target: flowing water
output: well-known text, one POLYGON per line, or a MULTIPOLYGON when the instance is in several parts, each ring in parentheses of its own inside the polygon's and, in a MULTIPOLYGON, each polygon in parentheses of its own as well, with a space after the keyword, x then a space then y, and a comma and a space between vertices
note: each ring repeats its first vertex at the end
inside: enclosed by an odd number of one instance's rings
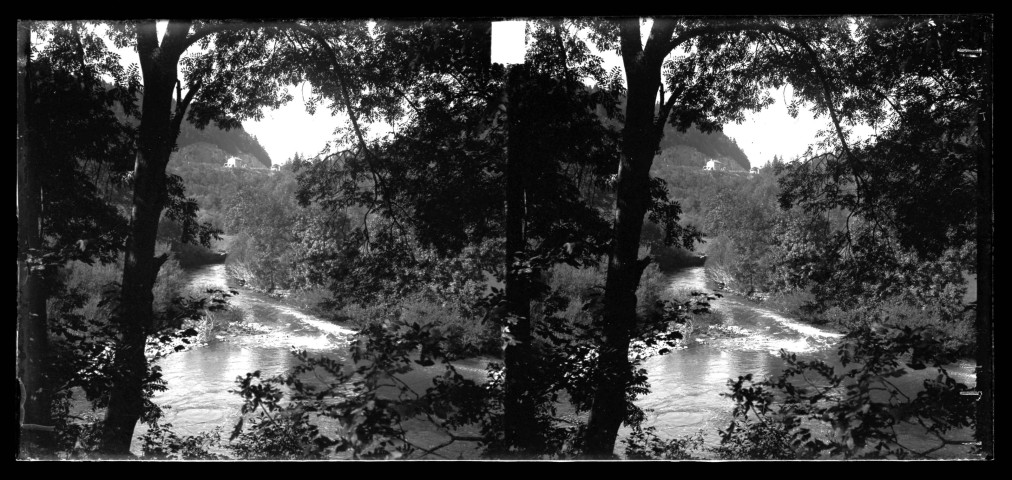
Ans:
MULTIPOLYGON (((188 285, 195 293, 210 288, 224 289, 229 287, 239 290, 240 294, 229 298, 229 309, 241 312, 245 329, 241 335, 220 335, 200 346, 169 355, 158 362, 168 389, 153 396, 153 401, 163 409, 162 423, 169 423, 178 435, 194 435, 222 427, 223 439, 227 437, 239 417, 242 404, 240 396, 229 391, 237 389, 236 379, 258 370, 264 379, 287 371, 299 362, 292 353, 293 349, 304 350, 313 356, 324 355, 336 360, 348 360, 344 350, 353 330, 299 311, 268 295, 238 287, 227 277, 223 264, 214 264, 191 270, 188 285)), ((433 376, 443 372, 439 366, 417 369, 400 379, 417 391, 424 391, 433 376)), ((479 358, 454 362, 455 367, 463 376, 476 380, 484 379, 487 360, 479 358)), ((423 445, 435 445, 447 440, 430 425, 415 425, 412 440, 423 445)), ((452 458, 473 451, 473 447, 455 445, 443 451, 452 458)), ((131 449, 136 453, 141 449, 136 439, 131 449)), ((135 437, 144 433, 145 429, 141 424, 135 437)))
MULTIPOLYGON (((803 356, 831 361, 840 334, 799 323, 732 295, 727 295, 711 304, 727 325, 711 336, 697 330, 685 346, 666 355, 651 357, 644 362, 652 391, 637 402, 647 413, 647 425, 654 426, 662 438, 687 436, 702 431, 708 445, 719 442, 718 429, 727 427, 732 401, 720 395, 728 391, 727 380, 750 373, 756 378, 776 375, 784 368, 778 353, 781 349, 803 356)), ((195 348, 170 355, 158 362, 169 388, 153 398, 165 411, 164 423, 171 423, 178 434, 194 434, 222 426, 226 436, 238 417, 242 402, 239 396, 228 391, 236 387, 236 378, 259 369, 264 377, 281 373, 295 365, 296 360, 289 350, 296 348, 341 359, 343 347, 353 331, 288 307, 271 297, 241 288, 241 294, 230 299, 230 304, 241 312, 252 333, 228 336, 195 348)), ((674 272, 669 288, 675 292, 710 291, 703 266, 674 272)), ((222 264, 202 267, 191 272, 190 285, 196 287, 230 287, 222 264)), ((487 358, 455 362, 458 371, 477 381, 483 380, 487 358)), ((969 385, 974 383, 973 362, 961 362, 947 369, 955 379, 969 385)), ((431 367, 409 375, 405 381, 423 389, 438 367, 431 367)), ((416 437, 419 443, 433 445, 443 440, 438 433, 421 425, 416 437)), ((474 446, 465 444, 448 452, 451 458, 475 456, 474 446)), ((956 448, 945 452, 945 456, 956 457, 967 456, 967 448, 956 448)), ((912 390, 923 378, 910 376, 903 379, 912 390)), ((629 433, 623 428, 620 437, 629 433)))
MULTIPOLYGON (((690 436, 702 430, 707 445, 719 444, 719 429, 726 429, 731 418, 732 400, 720 394, 730 392, 726 381, 751 373, 754 379, 779 376, 785 366, 779 355, 781 349, 809 360, 819 359, 837 367, 836 346, 842 334, 798 322, 766 309, 733 294, 727 294, 711 303, 711 308, 721 316, 726 326, 718 329, 717 335, 707 335, 705 330, 691 334, 685 347, 663 356, 655 356, 644 361, 652 391, 638 401, 638 405, 648 411, 647 424, 654 426, 661 438, 690 436)), ((677 271, 670 277, 672 293, 684 295, 692 291, 714 292, 712 284, 706 280, 705 267, 695 267, 677 271)), ((975 382, 975 364, 971 361, 962 361, 945 368, 956 381, 972 386, 975 382)), ((895 384, 908 394, 918 390, 924 379, 937 373, 932 369, 925 369, 894 380, 895 384)), ((913 428, 897 428, 905 444, 924 450, 936 444, 913 428)), ((960 458, 969 457, 969 447, 951 446, 934 454, 939 457, 960 458)), ((955 438, 971 440, 972 430, 959 431, 955 438)))

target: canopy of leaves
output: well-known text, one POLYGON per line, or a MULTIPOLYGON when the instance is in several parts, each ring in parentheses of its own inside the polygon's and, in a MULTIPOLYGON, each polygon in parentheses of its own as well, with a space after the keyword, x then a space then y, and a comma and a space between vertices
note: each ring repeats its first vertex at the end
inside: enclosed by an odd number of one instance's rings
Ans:
MULTIPOLYGON (((836 87, 837 108, 844 123, 866 121, 879 129, 876 136, 842 145, 837 137, 829 137, 821 146, 826 153, 802 162, 786 165, 781 204, 802 206, 809 211, 845 210, 849 215, 846 231, 837 234, 835 245, 840 255, 834 270, 841 273, 831 290, 858 292, 902 288, 896 281, 913 276, 895 276, 898 266, 908 261, 921 263, 969 258, 975 234, 977 165, 982 156, 989 155, 990 127, 980 122, 990 114, 988 66, 991 46, 985 41, 991 27, 987 16, 968 15, 948 17, 861 18, 853 20, 854 37, 833 59, 828 70, 836 87)), ((959 262, 972 271, 973 262, 959 262)))
POLYGON ((48 40, 32 58, 30 111, 31 127, 36 137, 32 161, 39 163, 43 192, 43 230, 50 254, 57 256, 50 263, 61 265, 68 260, 93 261, 97 259, 107 262, 116 258, 127 236, 125 212, 116 207, 127 202, 126 190, 127 174, 133 167, 134 152, 133 127, 117 119, 117 108, 131 115, 137 113, 134 95, 140 84, 136 71, 124 68, 113 53, 107 50, 100 37, 77 24, 45 24, 36 26, 35 36, 48 40), (108 86, 102 77, 112 78, 114 83, 108 86))

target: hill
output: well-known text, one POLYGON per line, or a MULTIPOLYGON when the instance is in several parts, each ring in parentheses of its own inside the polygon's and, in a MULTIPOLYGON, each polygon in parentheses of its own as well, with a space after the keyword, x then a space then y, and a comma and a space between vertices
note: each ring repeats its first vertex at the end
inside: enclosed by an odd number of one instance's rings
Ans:
POLYGON ((715 132, 708 135, 693 127, 683 133, 670 125, 666 125, 664 135, 660 144, 661 153, 655 159, 655 163, 662 163, 675 166, 685 166, 702 168, 710 158, 726 162, 733 162, 747 172, 751 166, 748 157, 734 141, 722 132, 715 132))
MULTIPOLYGON (((246 164, 255 166, 255 162, 268 169, 273 165, 269 155, 254 136, 239 128, 225 131, 212 123, 203 129, 198 129, 186 119, 183 120, 177 142, 177 149, 170 158, 170 164, 172 160, 211 164, 222 166, 228 157, 240 157, 246 164)), ((118 119, 136 127, 139 123, 139 118, 126 116, 121 107, 115 106, 114 112, 118 119)), ((142 106, 142 94, 137 92, 137 105, 142 106)), ((112 88, 107 82, 106 88, 112 88)))
POLYGON ((225 131, 212 124, 202 130, 198 129, 188 122, 183 122, 177 144, 178 150, 172 154, 172 159, 178 159, 187 162, 214 164, 220 167, 230 157, 239 157, 254 168, 271 168, 272 160, 256 138, 240 128, 225 131))

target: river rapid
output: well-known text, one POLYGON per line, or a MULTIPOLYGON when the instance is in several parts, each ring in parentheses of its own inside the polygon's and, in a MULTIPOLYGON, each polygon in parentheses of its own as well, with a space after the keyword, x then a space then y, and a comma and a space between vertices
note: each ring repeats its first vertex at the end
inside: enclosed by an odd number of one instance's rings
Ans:
MULTIPOLYGON (((726 295, 711 305, 724 319, 725 326, 714 332, 697 328, 682 348, 644 361, 652 391, 636 401, 647 413, 647 425, 655 427, 660 438, 689 436, 701 431, 707 446, 719 443, 718 429, 727 427, 733 402, 720 394, 728 392, 727 380, 750 373, 756 378, 778 375, 784 366, 778 352, 782 349, 802 356, 832 361, 841 334, 797 322, 734 295, 726 295)), ((282 373, 298 362, 291 352, 292 347, 343 360, 343 347, 354 331, 297 310, 272 297, 240 288, 240 294, 229 299, 232 308, 240 310, 252 333, 215 339, 206 344, 167 356, 158 362, 169 388, 152 399, 165 410, 162 423, 171 423, 176 433, 192 435, 222 426, 225 439, 238 418, 242 399, 232 392, 236 378, 259 369, 264 377, 282 373)), ((695 291, 714 291, 706 280, 704 266, 680 270, 670 275, 670 294, 677 295, 695 291)), ((190 272, 189 284, 193 289, 237 287, 226 278, 223 264, 203 266, 190 272)), ((486 357, 455 362, 457 371, 479 382, 485 378, 486 357)), ((950 376, 968 385, 974 384, 974 365, 972 361, 949 366, 950 376)), ((423 389, 439 367, 432 367, 410 374, 405 381, 423 389)), ((477 453, 473 444, 462 443, 445 453, 450 458, 475 458, 477 453)), ((414 439, 417 443, 433 445, 442 442, 441 434, 421 427, 414 439)), ((969 448, 957 447, 942 452, 942 457, 968 458, 969 448)), ((914 390, 924 377, 910 376, 902 378, 914 390)), ((629 434, 623 427, 620 438, 629 434)))

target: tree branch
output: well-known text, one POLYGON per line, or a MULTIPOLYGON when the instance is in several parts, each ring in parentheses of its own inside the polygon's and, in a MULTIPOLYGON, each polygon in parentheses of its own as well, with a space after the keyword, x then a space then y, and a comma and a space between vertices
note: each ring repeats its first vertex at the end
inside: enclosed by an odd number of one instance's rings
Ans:
POLYGON ((171 121, 172 131, 174 140, 173 145, 180 132, 182 122, 186 111, 201 86, 199 83, 194 85, 189 88, 187 94, 181 99, 178 98, 181 93, 181 84, 177 78, 176 88, 177 86, 177 98, 176 111, 171 121))
POLYGON ((662 104, 657 120, 656 118, 655 126, 658 137, 663 133, 663 129, 666 123, 676 101, 685 90, 685 84, 679 84, 678 88, 672 92, 667 102, 663 104, 663 97, 662 100, 662 104))
MULTIPOLYGON (((293 23, 285 25, 292 29, 307 35, 323 48, 329 58, 339 85, 341 99, 344 103, 355 133, 370 169, 379 185, 391 219, 401 232, 405 232, 404 228, 397 219, 396 211, 391 202, 391 194, 382 176, 378 172, 374 164, 375 154, 369 149, 358 121, 358 116, 351 101, 347 80, 344 74, 343 68, 336 53, 327 40, 319 32, 302 25, 293 23)), ((414 253, 408 250, 412 257, 414 260, 414 253)))
POLYGON ((244 28, 249 28, 250 26, 246 24, 237 22, 224 22, 213 24, 204 24, 194 30, 194 32, 179 43, 180 52, 184 51, 191 46, 207 36, 217 33, 233 30, 238 30, 244 28))

